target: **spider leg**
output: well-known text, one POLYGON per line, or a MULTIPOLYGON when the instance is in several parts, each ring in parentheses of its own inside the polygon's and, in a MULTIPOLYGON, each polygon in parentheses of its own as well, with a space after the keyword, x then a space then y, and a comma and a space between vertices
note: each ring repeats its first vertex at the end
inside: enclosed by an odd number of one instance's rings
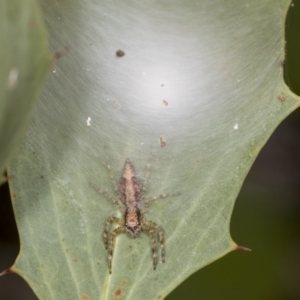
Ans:
POLYGON ((145 193, 147 191, 148 183, 150 175, 151 169, 151 163, 150 165, 151 156, 147 165, 145 177, 142 187, 142 192, 145 193))
POLYGON ((116 223, 120 224, 118 225, 123 225, 123 221, 117 217, 111 216, 109 217, 108 217, 105 224, 105 228, 103 234, 103 239, 105 247, 106 250, 108 247, 109 227, 110 229, 111 224, 116 223))
POLYGON ((115 198, 110 195, 105 191, 100 189, 98 189, 91 185, 94 189, 97 192, 101 195, 105 197, 105 198, 109 200, 122 212, 124 212, 124 209, 123 204, 119 203, 121 202, 119 201, 115 198))
POLYGON ((114 241, 116 236, 122 233, 125 233, 126 229, 125 226, 122 226, 115 229, 110 233, 109 237, 108 254, 108 260, 109 272, 111 275, 112 271, 112 261, 114 245, 114 241))
POLYGON ((117 182, 115 179, 114 173, 112 169, 110 164, 109 163, 108 152, 107 154, 108 150, 106 147, 104 147, 104 151, 105 161, 103 164, 103 165, 107 170, 109 174, 110 180, 112 184, 114 190, 119 196, 119 191, 118 187, 117 182))
POLYGON ((149 233, 150 236, 151 234, 151 245, 153 261, 153 269, 156 270, 157 263, 158 261, 157 256, 157 252, 156 235, 156 231, 154 226, 152 225, 156 225, 156 224, 152 222, 148 222, 146 221, 142 226, 142 230, 145 232, 149 233))
POLYGON ((117 182, 115 178, 114 173, 112 169, 110 164, 108 163, 107 162, 106 167, 109 173, 110 179, 112 183, 114 190, 118 195, 120 195, 120 191, 118 187, 117 182))
POLYGON ((156 229, 157 230, 159 239, 161 252, 162 260, 163 264, 165 261, 165 247, 164 236, 164 232, 161 226, 156 223, 155 223, 151 221, 146 221, 146 224, 150 224, 148 226, 156 229))
POLYGON ((142 211, 143 213, 147 211, 149 206, 149 203, 152 201, 164 198, 176 196, 180 195, 180 192, 176 192, 178 193, 167 194, 163 193, 165 194, 160 194, 160 195, 147 198, 144 200, 143 201, 143 209, 142 211))

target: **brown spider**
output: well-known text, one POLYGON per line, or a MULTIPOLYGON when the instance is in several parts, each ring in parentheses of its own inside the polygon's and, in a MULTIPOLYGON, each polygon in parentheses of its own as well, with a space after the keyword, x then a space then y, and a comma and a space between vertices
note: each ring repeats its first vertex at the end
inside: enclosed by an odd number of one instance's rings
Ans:
POLYGON ((112 201, 123 214, 123 219, 112 216, 108 217, 105 226, 103 236, 105 247, 108 251, 108 262, 109 272, 111 275, 112 269, 112 261, 114 246, 114 241, 117 235, 125 233, 134 238, 139 235, 142 231, 148 233, 151 237, 151 244, 153 260, 153 269, 155 270, 158 262, 157 255, 157 233, 159 239, 163 264, 165 261, 165 252, 164 233, 162 227, 154 222, 148 221, 144 218, 144 213, 147 211, 150 201, 169 196, 170 195, 164 194, 148 198, 143 198, 147 188, 147 183, 150 172, 150 164, 147 165, 146 179, 143 181, 137 178, 135 170, 131 162, 128 158, 125 160, 119 188, 117 185, 110 164, 107 165, 114 188, 120 199, 118 200, 102 190, 98 190, 99 193, 112 201), (109 233, 109 229, 114 222, 120 225, 109 233))

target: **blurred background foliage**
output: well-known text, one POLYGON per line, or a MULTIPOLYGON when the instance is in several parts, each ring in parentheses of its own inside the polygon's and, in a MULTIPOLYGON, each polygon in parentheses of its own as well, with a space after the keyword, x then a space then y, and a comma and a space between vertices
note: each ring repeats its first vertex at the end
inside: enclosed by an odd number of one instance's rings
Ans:
MULTIPOLYGON (((231 233, 235 241, 252 249, 252 253, 234 252, 206 267, 193 275, 169 295, 166 299, 171 300, 187 299, 191 300, 206 299, 261 299, 265 300, 290 299, 300 299, 300 200, 300 110, 298 109, 287 118, 276 130, 257 158, 244 183, 236 203, 231 224, 231 233)), ((300 0, 293 2, 286 21, 286 39, 287 43, 285 67, 285 80, 293 92, 300 95, 300 0)), ((0 269, 3 270, 12 265, 19 251, 19 240, 9 196, 7 183, 0 188, 0 269)), ((0 300, 37 300, 25 281, 16 275, 8 275, 0 278, 0 300)))

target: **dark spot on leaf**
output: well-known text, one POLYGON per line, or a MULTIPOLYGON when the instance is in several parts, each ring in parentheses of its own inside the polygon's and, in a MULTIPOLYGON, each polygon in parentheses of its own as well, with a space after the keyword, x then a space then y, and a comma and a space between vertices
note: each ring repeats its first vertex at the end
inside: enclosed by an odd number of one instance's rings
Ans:
POLYGON ((34 19, 32 17, 29 21, 29 27, 31 28, 35 28, 36 27, 36 23, 34 19))
POLYGON ((12 197, 15 198, 17 197, 16 193, 12 193, 12 197))
POLYGON ((64 56, 69 52, 70 48, 67 46, 65 46, 55 52, 53 55, 54 60, 57 60, 63 56, 64 56))
POLYGON ((45 177, 42 175, 39 177, 42 179, 45 177))
POLYGON ((81 297, 82 300, 90 300, 90 299, 89 295, 85 294, 84 293, 81 297))
POLYGON ((75 257, 73 260, 75 263, 78 262, 78 259, 75 257))
POLYGON ((285 97, 283 95, 279 95, 277 98, 281 103, 282 101, 282 103, 286 101, 285 97))
POLYGON ((166 139, 165 138, 161 136, 160 139, 160 144, 162 148, 166 146, 166 139))
POLYGON ((112 293, 113 297, 118 299, 124 297, 125 293, 124 292, 121 288, 118 288, 112 293))
POLYGON ((123 57, 125 54, 125 52, 119 49, 120 50, 116 51, 116 56, 119 57, 123 57))

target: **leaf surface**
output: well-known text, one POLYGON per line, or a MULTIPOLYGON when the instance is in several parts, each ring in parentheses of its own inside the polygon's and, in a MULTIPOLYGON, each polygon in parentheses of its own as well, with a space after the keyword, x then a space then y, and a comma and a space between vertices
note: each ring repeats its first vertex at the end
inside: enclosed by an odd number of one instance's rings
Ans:
POLYGON ((289 1, 191 1, 91 1, 76 1, 44 1, 43 8, 50 34, 51 46, 56 49, 67 44, 73 49, 57 66, 47 84, 25 141, 17 158, 13 161, 9 170, 11 175, 16 175, 11 181, 15 212, 21 240, 21 251, 13 269, 27 280, 40 299, 162 299, 191 274, 238 247, 231 238, 229 228, 233 205, 245 177, 258 153, 279 123, 299 105, 299 99, 289 91, 283 81, 282 63, 284 59, 284 23, 289 1), (180 196, 172 196, 152 202, 145 217, 163 227, 165 234, 166 264, 159 263, 156 272, 152 268, 151 243, 149 235, 143 233, 139 238, 132 239, 125 235, 118 236, 115 243, 112 274, 108 274, 107 254, 101 238, 108 215, 121 216, 113 204, 93 189, 101 189, 117 198, 106 166, 110 164, 118 183, 126 157, 132 161, 142 182, 146 177, 147 164, 151 165, 147 196, 180 192, 180 196), (115 54, 120 49, 126 54, 121 57, 115 54))

